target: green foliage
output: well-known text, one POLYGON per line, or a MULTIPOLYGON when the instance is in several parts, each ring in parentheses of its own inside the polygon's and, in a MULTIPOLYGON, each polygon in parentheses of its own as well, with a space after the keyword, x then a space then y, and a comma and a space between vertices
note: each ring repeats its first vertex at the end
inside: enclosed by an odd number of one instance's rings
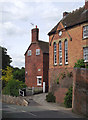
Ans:
POLYGON ((11 67, 7 66, 8 67, 4 70, 2 70, 3 75, 2 76, 2 80, 8 81, 13 78, 12 72, 13 70, 11 67))
POLYGON ((20 81, 25 82, 25 68, 22 67, 21 69, 18 68, 14 68, 13 74, 13 78, 16 79, 18 79, 20 81))
POLYGON ((8 54, 7 56, 7 49, 3 47, 0 46, 0 53, 2 53, 2 69, 5 69, 8 65, 9 67, 11 62, 12 62, 11 58, 12 59, 8 54))
POLYGON ((21 69, 17 68, 14 68, 7 66, 8 67, 4 70, 2 70, 2 88, 4 88, 8 82, 8 81, 13 79, 18 80, 24 82, 25 82, 25 68, 22 67, 21 69))
POLYGON ((78 61, 77 59, 77 64, 76 62, 74 68, 77 68, 75 67, 80 68, 85 68, 85 64, 83 59, 79 59, 78 61))
POLYGON ((57 82, 58 85, 59 83, 59 78, 58 76, 56 83, 57 82))
POLYGON ((64 99, 64 104, 67 108, 71 108, 72 106, 72 92, 73 88, 71 86, 66 94, 66 95, 64 99))
POLYGON ((2 88, 5 87, 9 80, 11 80, 13 77, 12 73, 13 69, 11 67, 7 66, 8 67, 4 70, 2 70, 2 79, 1 77, 2 81, 2 88))
POLYGON ((49 92, 47 96, 46 94, 46 101, 49 102, 56 102, 56 98, 53 94, 53 93, 50 92, 50 94, 49 92))
POLYGON ((8 95, 15 96, 19 96, 19 89, 25 88, 26 86, 22 81, 16 80, 12 78, 13 79, 9 80, 7 84, 4 88, 2 93, 8 95))
POLYGON ((71 72, 67 72, 67 76, 69 77, 73 77, 73 73, 71 72))
POLYGON ((65 72, 61 73, 61 77, 63 80, 66 76, 66 75, 65 72))

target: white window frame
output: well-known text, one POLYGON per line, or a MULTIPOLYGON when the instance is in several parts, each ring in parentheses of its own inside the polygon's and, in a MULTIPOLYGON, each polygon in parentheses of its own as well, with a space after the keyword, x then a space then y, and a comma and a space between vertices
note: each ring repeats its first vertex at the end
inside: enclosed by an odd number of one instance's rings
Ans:
POLYGON ((66 38, 65 43, 65 64, 68 64, 68 42, 66 38))
POLYGON ((54 65, 57 65, 57 49, 56 42, 54 42, 54 65))
POLYGON ((84 62, 88 62, 88 47, 84 47, 83 50, 83 52, 84 62))
POLYGON ((37 85, 40 86, 42 85, 42 76, 37 76, 37 85), (41 83, 39 83, 39 79, 41 79, 41 83))
POLYGON ((59 65, 62 65, 62 43, 63 42, 59 41, 59 65))
POLYGON ((32 55, 32 51, 30 50, 28 50, 27 55, 30 56, 32 55))
POLYGON ((36 55, 40 55, 40 49, 36 49, 36 55))
POLYGON ((86 38, 88 38, 88 25, 84 26, 83 27, 83 36, 84 40, 86 38))

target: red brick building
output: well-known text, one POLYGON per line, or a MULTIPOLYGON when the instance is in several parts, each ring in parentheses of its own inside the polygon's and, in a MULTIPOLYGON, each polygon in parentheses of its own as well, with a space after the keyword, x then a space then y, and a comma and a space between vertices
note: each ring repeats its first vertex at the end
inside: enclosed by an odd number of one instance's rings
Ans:
MULTIPOLYGON (((88 0, 85 1, 85 6, 74 11, 69 13, 64 11, 62 20, 60 20, 56 26, 48 33, 49 37, 49 91, 53 90, 52 89, 53 84, 59 75, 59 73, 66 71, 67 68, 69 70, 67 71, 72 71, 74 66, 78 59, 84 59, 85 63, 88 62, 88 0)), ((72 84, 73 83, 69 80, 63 82, 63 86, 60 85, 58 90, 55 90, 55 93, 54 93, 58 102, 63 102, 64 97, 66 92, 68 89, 72 84), (66 84, 68 85, 65 85, 66 84), (65 87, 66 86, 68 87, 65 87)), ((62 84, 62 81, 58 81, 62 84)))
POLYGON ((42 90, 43 86, 43 82, 45 82, 46 90, 47 92, 48 86, 48 77, 49 61, 49 44, 48 42, 40 41, 39 38, 39 30, 36 25, 36 28, 35 28, 31 30, 32 36, 32 40, 30 45, 27 50, 25 54, 25 82, 28 87, 35 87, 33 88, 37 91, 42 90))

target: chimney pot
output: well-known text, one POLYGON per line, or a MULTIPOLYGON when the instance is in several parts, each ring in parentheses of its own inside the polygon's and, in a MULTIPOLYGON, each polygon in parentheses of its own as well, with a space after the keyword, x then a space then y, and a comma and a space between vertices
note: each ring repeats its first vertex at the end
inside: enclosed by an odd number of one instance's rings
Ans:
POLYGON ((63 17, 67 16, 69 13, 68 12, 64 12, 63 15, 63 17))

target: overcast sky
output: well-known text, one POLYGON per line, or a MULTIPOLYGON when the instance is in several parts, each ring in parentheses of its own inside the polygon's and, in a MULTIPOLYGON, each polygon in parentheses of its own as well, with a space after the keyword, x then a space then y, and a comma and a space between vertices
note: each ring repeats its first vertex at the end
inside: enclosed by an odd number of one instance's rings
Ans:
POLYGON ((45 41, 49 41, 48 32, 62 19, 64 11, 71 12, 76 9, 77 9, 85 4, 85 0, 46 0, 0 0, 0 39, 0 46, 6 47, 8 51, 7 51, 10 56, 12 57, 12 61, 14 61, 10 64, 15 67, 19 67, 20 68, 25 66, 25 59, 24 54, 31 42, 31 29, 35 27, 35 25, 37 25, 39 29, 39 39, 45 41), (33 27, 30 23, 33 23, 34 25, 33 27))

